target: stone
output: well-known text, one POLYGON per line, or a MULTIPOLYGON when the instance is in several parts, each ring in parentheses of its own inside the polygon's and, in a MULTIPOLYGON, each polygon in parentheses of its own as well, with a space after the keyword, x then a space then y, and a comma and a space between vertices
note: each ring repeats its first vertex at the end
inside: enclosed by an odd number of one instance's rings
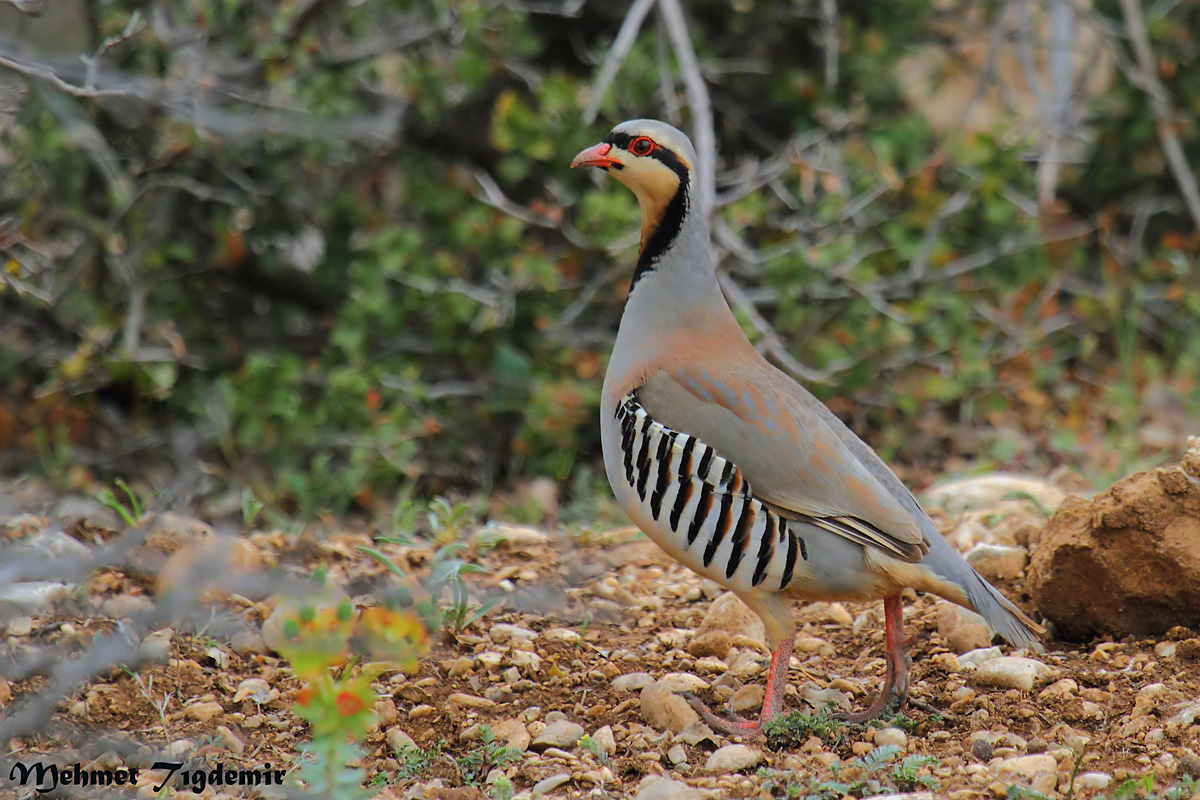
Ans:
POLYGON ((692 692, 709 688, 709 684, 694 674, 674 672, 665 674, 656 681, 673 692, 692 692))
POLYGON ((763 757, 760 751, 743 744, 731 744, 720 748, 709 755, 704 767, 705 771, 718 774, 725 774, 742 771, 758 764, 763 757))
POLYGON ((34 622, 33 618, 27 615, 20 615, 9 620, 6 630, 7 635, 17 637, 21 637, 28 636, 32 631, 34 622))
POLYGON ((591 741, 603 752, 610 756, 616 753, 616 743, 614 733, 610 725, 606 725, 596 730, 591 736, 591 741))
POLYGON ((464 693, 457 692, 449 694, 448 702, 452 705, 462 709, 489 709, 493 708, 497 705, 494 701, 481 697, 464 693))
POLYGON ((238 685, 233 700, 236 704, 249 699, 258 705, 265 705, 279 698, 279 692, 273 689, 266 680, 259 678, 248 678, 241 681, 238 685))
POLYGON ((539 733, 528 748, 536 752, 542 752, 551 747, 562 748, 569 748, 574 746, 585 733, 584 728, 579 724, 566 720, 562 720, 551 723, 539 733))
POLYGON ((611 684, 614 691, 639 691, 643 689, 647 686, 655 683, 655 678, 647 672, 634 672, 618 676, 612 680, 611 684))
POLYGON ((185 717, 200 722, 207 722, 224 713, 224 710, 220 703, 213 701, 203 701, 193 703, 185 707, 183 711, 185 717))
POLYGON ((504 623, 497 623, 491 627, 489 634, 493 642, 498 644, 502 644, 514 639, 518 639, 528 641, 532 641, 536 639, 538 635, 535 631, 516 625, 504 623))
POLYGON ((1155 637, 1175 626, 1200 628, 1200 522, 1200 444, 1190 447, 1179 465, 1139 472, 1116 483, 1091 500, 1070 495, 1047 525, 1032 555, 1028 571, 1028 584, 1039 611, 1054 624, 1057 637, 1077 641, 1098 637, 1155 637))
POLYGON ((1100 772, 1086 772, 1079 775, 1077 778, 1076 784, 1079 788, 1087 790, 1101 790, 1107 788, 1110 784, 1112 780, 1112 776, 1108 773, 1100 772))
POLYGON ((697 637, 713 631, 723 631, 731 636, 742 635, 758 641, 765 642, 766 638, 765 626, 761 619, 753 612, 733 593, 725 593, 714 601, 705 617, 696 630, 697 637))
POLYGON ((400 754, 409 749, 416 749, 416 743, 409 734, 397 727, 392 727, 387 729, 385 736, 385 741, 393 753, 400 754))
POLYGON ((999 647, 994 646, 985 648, 975 649, 959 655, 957 660, 961 668, 974 669, 980 665, 994 659, 1001 657, 1002 653, 999 647))
POLYGON ((761 684, 756 683, 744 685, 734 693, 730 701, 731 709, 741 715, 754 710, 761 709, 765 694, 765 687, 761 684))
POLYGON ((674 767, 687 761, 687 756, 686 749, 680 744, 675 744, 667 751, 667 758, 674 767))
POLYGON ((29 615, 37 615, 49 611, 53 604, 70 596, 75 591, 75 585, 48 581, 23 581, 0 586, 0 617, 22 612, 29 615))
POLYGON ((728 632, 721 630, 714 630, 695 637, 688 645, 687 650, 693 656, 699 658, 710 656, 722 659, 727 655, 731 646, 731 637, 728 632))
POLYGON ((153 610, 154 604, 152 600, 144 595, 138 595, 126 593, 120 593, 106 598, 101 604, 100 611, 104 616, 115 619, 136 618, 153 610))
POLYGON ((695 746, 705 743, 705 747, 715 747, 717 737, 710 727, 698 720, 686 726, 683 730, 673 737, 673 741, 695 746))
POLYGON ((682 782, 668 779, 655 775, 649 775, 639 785, 634 800, 703 800, 706 796, 703 791, 693 788, 682 782))
POLYGON ((1056 671, 1051 667, 1035 659, 1007 656, 991 659, 978 666, 971 676, 972 683, 978 686, 991 688, 1032 690, 1034 686, 1049 681, 1056 671))
POLYGON ((994 774, 1001 782, 1010 782, 1021 781, 1034 790, 1047 795, 1055 791, 1058 780, 1058 767, 1055 758, 1046 754, 1038 754, 1008 758, 1001 761, 994 767, 994 774))
POLYGON ((1064 678, 1055 682, 1040 692, 1038 698, 1043 701, 1053 699, 1069 699, 1077 694, 1079 688, 1077 682, 1070 678, 1064 678))
POLYGON ((659 730, 665 730, 675 733, 679 733, 692 723, 699 722, 699 717, 684 699, 660 683, 654 683, 643 688, 640 695, 641 707, 641 716, 646 723, 659 730))
POLYGON ((1049 482, 1038 478, 1006 473, 991 473, 958 480, 932 487, 925 494, 927 507, 943 509, 949 516, 956 517, 967 511, 993 509, 1010 499, 1024 499, 1052 513, 1063 502, 1064 494, 1061 489, 1049 482))
POLYGON ((877 747, 894 746, 904 749, 907 741, 907 737, 904 731, 900 729, 892 727, 875 730, 874 739, 874 743, 877 747))
POLYGON ((980 615, 947 601, 940 601, 937 610, 938 633, 945 644, 958 654, 962 654, 978 649, 988 647, 992 640, 992 633, 980 615))
POLYGON ((568 783, 571 779, 570 773, 560 773, 543 779, 535 784, 532 788, 531 792, 533 798, 539 798, 543 797, 564 784, 568 783))
POLYGON ((991 579, 1011 579, 1019 577, 1024 571, 1028 562, 1029 554, 1023 547, 985 543, 978 543, 965 554, 965 558, 971 566, 984 576, 991 579))
POLYGON ((217 602, 224 599, 251 575, 263 570, 263 559, 257 548, 248 540, 231 536, 211 535, 190 540, 172 554, 158 572, 155 587, 156 596, 162 597, 174 592, 195 593, 201 603, 217 602))
POLYGON ((238 631, 234 634, 231 640, 231 646, 234 651, 239 654, 265 653, 267 648, 260 631, 246 629, 238 631))

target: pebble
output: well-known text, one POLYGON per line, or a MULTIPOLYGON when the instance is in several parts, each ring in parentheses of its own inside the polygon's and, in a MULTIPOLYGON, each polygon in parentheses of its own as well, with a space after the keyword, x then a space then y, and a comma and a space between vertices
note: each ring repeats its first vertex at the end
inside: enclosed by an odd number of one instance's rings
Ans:
POLYGON ((154 606, 153 601, 144 595, 137 595, 122 593, 107 598, 101 603, 100 611, 105 616, 115 619, 135 618, 153 610, 154 606))
POLYGON ((734 712, 743 713, 761 708, 764 700, 765 692, 764 686, 756 683, 743 686, 734 693, 730 702, 734 712))
POLYGON ((706 795, 701 790, 690 787, 684 783, 668 779, 655 775, 649 775, 639 785, 635 800, 702 800, 706 795))
POLYGON ((203 701, 194 703, 185 707, 184 712, 185 717, 201 722, 207 722, 222 714, 224 710, 220 703, 213 701, 203 701))
POLYGON ((255 630, 241 630, 234 634, 231 640, 231 646, 234 651, 239 654, 265 653, 267 648, 261 633, 255 630))
POLYGON ((1101 790, 1107 788, 1110 784, 1113 778, 1110 774, 1102 772, 1087 772, 1079 775, 1077 779, 1077 786, 1082 789, 1092 789, 1101 790))
POLYGON ((988 661, 1002 656, 1001 649, 997 646, 972 650, 958 655, 958 661, 961 667, 969 669, 976 667, 988 661))
POLYGON ((1055 682, 1039 693, 1038 698, 1043 701, 1056 698, 1067 699, 1077 694, 1079 689, 1077 682, 1070 678, 1064 678, 1055 682))
POLYGON ((578 632, 566 628, 556 627, 545 630, 542 635, 547 639, 551 641, 558 641, 572 644, 580 642, 582 638, 578 632))
POLYGON ((611 726, 606 725, 596 730, 591 736, 591 739, 600 750, 610 756, 616 753, 616 743, 614 734, 611 726))
POLYGON ((498 644, 502 644, 514 639, 522 639, 527 641, 531 641, 537 638, 538 634, 534 631, 520 626, 506 623, 497 623, 490 628, 489 634, 493 642, 498 644))
POLYGON ((462 708, 485 709, 494 708, 497 704, 493 701, 485 698, 463 693, 456 692, 449 695, 448 702, 452 705, 462 708))
POLYGON ((688 644, 687 651, 693 656, 699 658, 709 656, 722 659, 728 654, 731 646, 731 638, 728 632, 721 630, 714 630, 697 636, 688 644))
POLYGON ((223 725, 219 725, 216 729, 219 740, 234 754, 240 756, 244 751, 246 746, 243 740, 239 737, 230 729, 223 725))
POLYGON ((655 678, 647 672, 634 672, 621 675, 613 679, 611 683, 612 687, 615 691, 639 691, 652 684, 655 683, 655 678))
POLYGON ((1050 679, 1054 672, 1053 668, 1037 660, 1021 657, 1003 656, 991 659, 978 666, 971 677, 973 683, 979 686, 994 688, 1030 690, 1036 685, 1050 679))
POLYGON ((385 735, 385 741, 393 753, 401 754, 404 750, 416 748, 415 742, 409 734, 397 727, 393 727, 388 729, 385 735))
POLYGON ((692 723, 699 722, 699 717, 683 698, 672 692, 661 683, 654 683, 643 688, 640 695, 641 705, 641 716, 646 723, 659 730, 668 730, 674 733, 679 733, 692 723))
POLYGON ((536 752, 542 752, 551 747, 566 748, 574 746, 583 735, 585 731, 581 725, 567 720, 561 720, 550 723, 532 742, 529 747, 536 752))
POLYGON ((964 555, 967 562, 985 577, 1000 579, 1011 579, 1019 577, 1024 571, 1029 559, 1029 554, 1024 548, 998 544, 978 543, 964 555))
POLYGON ((667 757, 672 765, 678 765, 688 761, 686 750, 681 744, 675 744, 667 751, 667 757))
POLYGON ((1011 781, 1015 778, 1027 780, 1033 790, 1046 794, 1052 793, 1057 785, 1057 762, 1051 755, 1042 754, 1008 758, 1001 761, 994 767, 994 774, 1000 781, 1011 781))
POLYGON ((656 682, 673 692, 691 692, 709 688, 709 683, 691 673, 672 672, 664 675, 656 682))
POLYGON ((714 630, 723 631, 731 635, 743 635, 758 641, 765 641, 766 637, 765 626, 761 619, 755 614, 733 593, 725 593, 712 603, 707 614, 696 630, 696 635, 700 636, 714 630))
POLYGON ((21 637, 29 635, 32 631, 33 627, 33 618, 27 615, 15 616, 9 621, 6 629, 9 636, 21 637))
POLYGON ((236 704, 248 698, 259 705, 265 705, 279 698, 279 693, 270 686, 265 679, 258 678, 249 678, 241 681, 238 685, 233 699, 236 704))
POLYGON ((992 634, 981 616, 969 610, 942 600, 938 605, 937 614, 938 633, 943 642, 956 653, 963 654, 982 648, 988 648, 992 639, 992 634))
POLYGON ((74 591, 75 585, 44 581, 15 582, 0 588, 0 610, 7 610, 8 605, 29 614, 37 614, 49 610, 51 605, 70 596, 74 591))
POLYGON ((544 779, 535 784, 532 789, 532 798, 538 798, 543 797, 555 789, 571 780, 571 775, 567 773, 560 773, 544 779))
POLYGON ((826 616, 829 621, 835 624, 845 627, 849 627, 853 622, 853 617, 842 603, 833 603, 826 609, 826 616))
POLYGON ((704 768, 708 773, 723 773, 738 772, 753 767, 761 761, 763 757, 761 752, 746 745, 740 744, 731 744, 720 748, 709 755, 704 768))
POLYGON ((895 746, 903 749, 907 741, 907 737, 904 731, 900 729, 891 727, 876 730, 874 737, 874 743, 877 747, 890 746, 895 746))

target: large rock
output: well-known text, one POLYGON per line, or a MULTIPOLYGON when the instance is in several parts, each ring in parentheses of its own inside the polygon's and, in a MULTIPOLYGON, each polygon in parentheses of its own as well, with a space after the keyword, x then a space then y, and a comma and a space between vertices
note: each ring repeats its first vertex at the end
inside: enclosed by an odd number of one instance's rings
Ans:
POLYGON ((1181 465, 1137 473, 1120 481, 1091 500, 1069 496, 1041 535, 1028 569, 1030 591, 1040 612, 1055 625, 1058 637, 1080 641, 1096 636, 1157 636, 1175 625, 1200 628, 1200 440, 1192 439, 1181 465))

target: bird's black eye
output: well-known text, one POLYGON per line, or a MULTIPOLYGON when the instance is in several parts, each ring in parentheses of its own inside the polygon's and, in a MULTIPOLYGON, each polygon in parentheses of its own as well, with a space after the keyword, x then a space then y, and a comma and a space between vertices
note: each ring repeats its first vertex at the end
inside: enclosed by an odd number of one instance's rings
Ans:
POLYGON ((656 147, 655 143, 648 137, 639 137, 632 142, 629 147, 629 151, 638 156, 645 156, 650 154, 656 147))

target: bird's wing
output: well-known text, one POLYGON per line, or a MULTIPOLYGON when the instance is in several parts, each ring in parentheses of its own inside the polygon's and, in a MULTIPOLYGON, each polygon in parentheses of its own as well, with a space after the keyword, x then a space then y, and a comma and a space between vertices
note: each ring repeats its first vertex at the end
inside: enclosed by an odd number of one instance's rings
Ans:
POLYGON ((882 461, 818 400, 784 374, 764 363, 735 365, 727 369, 692 364, 664 366, 639 389, 639 395, 648 412, 661 423, 699 438, 741 469, 755 496, 784 516, 803 520, 908 562, 919 562, 930 547, 923 514, 904 486, 882 461))

